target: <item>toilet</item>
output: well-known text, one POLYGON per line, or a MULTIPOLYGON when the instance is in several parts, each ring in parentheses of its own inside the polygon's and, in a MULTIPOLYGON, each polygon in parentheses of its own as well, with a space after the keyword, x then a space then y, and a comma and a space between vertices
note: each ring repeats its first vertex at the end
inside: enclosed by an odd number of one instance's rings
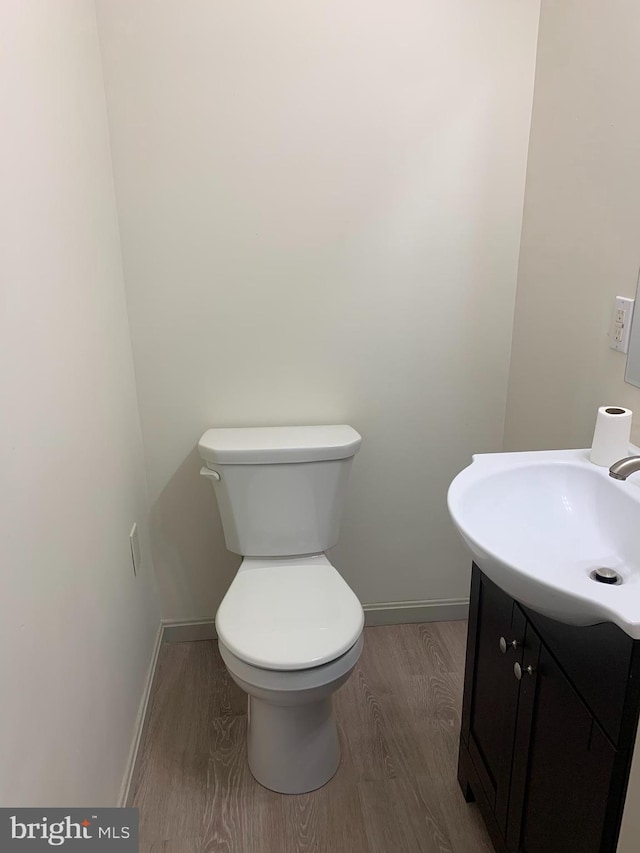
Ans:
POLYGON ((361 436, 349 425, 225 428, 206 430, 198 445, 205 464, 200 473, 211 481, 218 502, 227 548, 243 556, 242 563, 218 610, 215 620, 220 652, 233 680, 248 694, 247 758, 252 775, 265 787, 281 793, 298 794, 321 788, 336 772, 340 759, 339 739, 332 711, 332 695, 350 676, 362 651, 364 618, 361 603, 324 553, 337 542, 350 467, 361 443, 361 436))

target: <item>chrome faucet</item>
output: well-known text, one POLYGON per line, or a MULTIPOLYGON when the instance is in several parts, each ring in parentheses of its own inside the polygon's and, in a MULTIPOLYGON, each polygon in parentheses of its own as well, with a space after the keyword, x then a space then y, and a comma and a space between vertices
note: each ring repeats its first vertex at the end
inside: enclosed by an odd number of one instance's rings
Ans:
POLYGON ((629 456, 615 462, 609 469, 609 475, 614 478, 620 480, 625 480, 632 474, 640 471, 640 456, 629 456))

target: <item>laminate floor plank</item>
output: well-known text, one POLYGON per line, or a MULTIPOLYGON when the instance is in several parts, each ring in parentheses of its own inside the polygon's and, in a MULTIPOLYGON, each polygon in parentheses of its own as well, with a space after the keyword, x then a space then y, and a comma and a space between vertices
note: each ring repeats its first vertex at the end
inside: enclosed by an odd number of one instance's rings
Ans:
MULTIPOLYGON (((425 653, 432 665, 433 672, 460 672, 460 659, 464 659, 466 648, 466 622, 459 622, 437 623, 433 622, 417 625, 417 641, 413 647, 416 651, 414 655, 418 662, 423 661, 425 653)), ((422 668, 413 674, 424 674, 424 663, 422 663, 422 668)))
POLYGON ((356 669, 349 681, 335 699, 335 712, 340 724, 343 749, 356 779, 391 779, 414 774, 421 766, 421 757, 416 747, 415 738, 406 717, 403 692, 396 690, 386 696, 380 696, 369 682, 365 665, 356 669))
POLYGON ((448 657, 451 662, 453 671, 463 674, 463 669, 460 668, 460 661, 464 661, 466 652, 467 634, 467 630, 468 624, 466 620, 458 620, 457 621, 426 623, 420 626, 421 629, 428 629, 437 637, 440 644, 447 649, 448 657))
POLYGON ((359 851, 367 850, 367 832, 358 792, 347 766, 343 763, 333 780, 321 789, 304 795, 286 797, 283 802, 285 824, 288 828, 287 836, 282 845, 282 853, 323 853, 327 851, 359 851))
POLYGON ((423 797, 435 797, 440 807, 453 853, 495 853, 478 809, 467 804, 461 795, 455 772, 443 775, 431 764, 430 773, 416 778, 416 786, 423 797))
POLYGON ((492 848, 476 806, 465 804, 456 777, 466 631, 466 623, 455 622, 366 628, 363 654, 351 677, 334 697, 342 754, 338 774, 320 790, 299 796, 283 796, 263 788, 251 776, 246 760, 247 698, 228 675, 214 641, 168 644, 162 647, 129 804, 140 808, 140 853, 415 853, 491 853, 492 848))
POLYGON ((368 849, 373 853, 388 853, 395 850, 404 853, 454 853, 449 838, 442 811, 436 799, 429 793, 425 798, 414 777, 406 777, 401 779, 359 782, 358 787, 367 828, 368 849))

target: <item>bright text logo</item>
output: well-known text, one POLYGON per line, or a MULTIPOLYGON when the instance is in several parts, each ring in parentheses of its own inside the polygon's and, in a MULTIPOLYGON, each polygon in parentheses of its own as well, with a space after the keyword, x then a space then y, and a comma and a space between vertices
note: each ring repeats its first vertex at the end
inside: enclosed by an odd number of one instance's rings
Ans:
POLYGON ((77 809, 20 809, 0 808, 0 851, 29 853, 63 847, 65 851, 94 851, 128 853, 138 853, 138 810, 110 808, 85 810, 77 809))

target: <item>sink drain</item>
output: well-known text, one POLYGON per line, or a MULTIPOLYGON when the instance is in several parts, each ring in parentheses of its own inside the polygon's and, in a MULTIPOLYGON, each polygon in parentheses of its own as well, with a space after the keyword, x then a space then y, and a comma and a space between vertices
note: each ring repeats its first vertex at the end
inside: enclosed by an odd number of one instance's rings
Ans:
POLYGON ((615 570, 604 567, 593 570, 590 574, 591 579, 600 583, 612 585, 619 585, 623 582, 621 577, 615 570))

